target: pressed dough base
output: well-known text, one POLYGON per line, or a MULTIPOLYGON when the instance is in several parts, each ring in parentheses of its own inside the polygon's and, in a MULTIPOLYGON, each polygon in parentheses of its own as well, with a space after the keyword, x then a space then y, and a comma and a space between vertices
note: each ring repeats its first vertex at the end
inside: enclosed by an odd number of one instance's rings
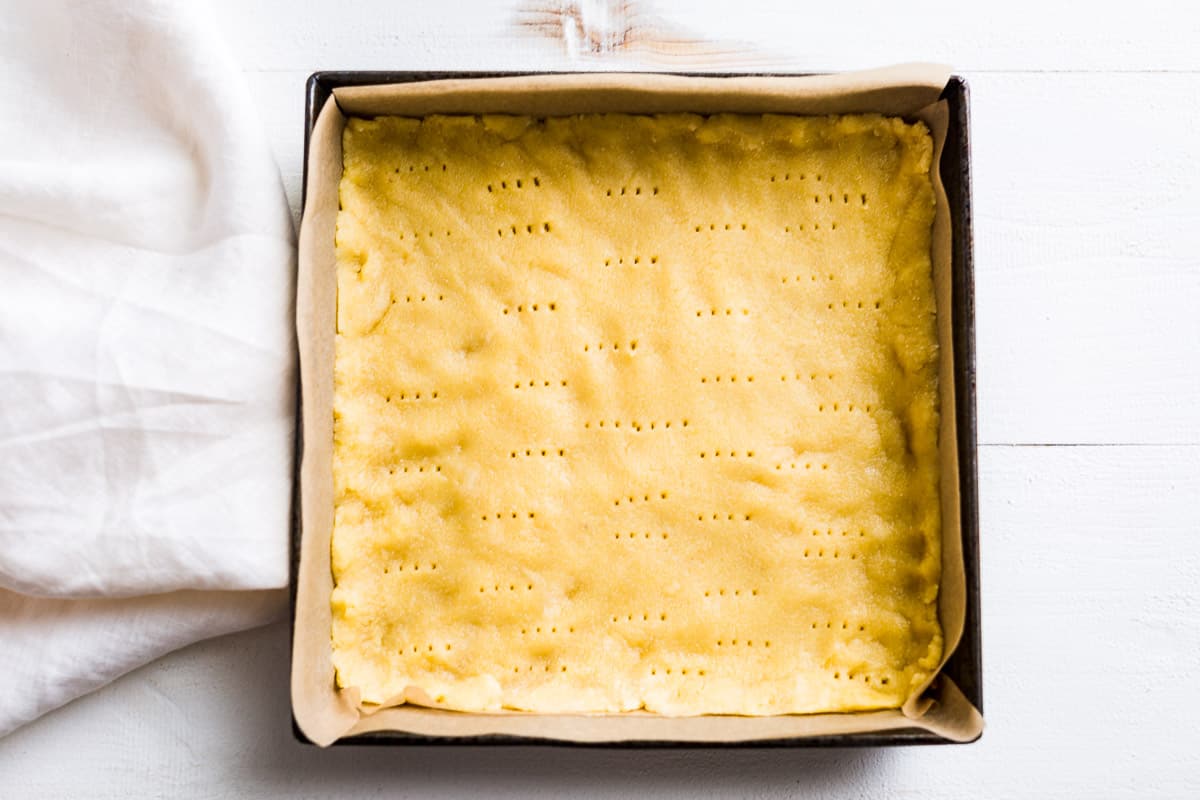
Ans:
POLYGON ((831 118, 590 115, 570 118, 458 117, 351 119, 345 130, 338 234, 338 328, 335 365, 333 646, 339 686, 357 686, 365 703, 418 702, 463 710, 773 714, 897 707, 937 664, 942 646, 935 603, 940 566, 935 308, 930 265, 931 141, 923 126, 877 116, 831 118))

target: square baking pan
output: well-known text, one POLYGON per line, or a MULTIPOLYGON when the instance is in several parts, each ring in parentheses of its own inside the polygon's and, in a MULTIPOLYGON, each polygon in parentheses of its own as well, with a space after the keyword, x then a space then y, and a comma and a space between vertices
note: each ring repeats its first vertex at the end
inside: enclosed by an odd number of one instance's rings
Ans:
MULTIPOLYGON (((965 622, 961 640, 941 671, 952 680, 970 703, 982 714, 982 677, 980 617, 976 391, 974 331, 974 297, 969 134, 969 92, 965 79, 952 75, 941 94, 950 111, 947 138, 938 168, 950 211, 951 235, 951 301, 954 385, 962 545, 966 584, 965 622)), ((586 747, 837 747, 954 743, 932 732, 917 727, 883 731, 745 741, 705 742, 646 740, 591 743, 549 738, 492 734, 466 737, 421 735, 396 731, 373 732, 337 740, 337 745, 544 745, 586 747)), ((306 84, 304 170, 302 196, 302 214, 307 195, 310 138, 319 113, 338 88, 455 79, 494 78, 552 75, 546 72, 443 72, 325 71, 313 73, 306 84)), ((299 470, 304 444, 299 413, 296 438, 297 490, 291 544, 291 602, 293 637, 295 633, 297 573, 300 553, 299 470)), ((740 73, 736 75, 705 73, 671 73, 685 77, 797 77, 794 73, 740 73)), ((293 731, 298 741, 310 742, 293 718, 293 731)), ((304 401, 299 397, 298 412, 304 401)))

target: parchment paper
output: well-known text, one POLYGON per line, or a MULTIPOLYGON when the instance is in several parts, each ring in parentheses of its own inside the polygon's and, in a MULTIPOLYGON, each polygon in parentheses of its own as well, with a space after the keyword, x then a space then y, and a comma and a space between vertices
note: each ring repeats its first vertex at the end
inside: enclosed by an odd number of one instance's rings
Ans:
POLYGON ((436 113, 506 113, 548 116, 600 112, 655 113, 694 112, 826 114, 875 112, 921 118, 934 137, 934 185, 936 201, 932 253, 940 345, 942 561, 939 613, 945 640, 942 666, 957 646, 963 633, 966 589, 959 510, 951 312, 951 237, 949 207, 937 170, 948 128, 948 108, 938 98, 949 78, 949 69, 935 65, 907 66, 827 76, 696 78, 648 74, 590 74, 446 80, 337 89, 320 113, 310 139, 307 199, 300 230, 297 311, 302 387, 301 541, 297 588, 291 688, 294 716, 306 736, 324 746, 342 737, 373 731, 392 730, 424 735, 464 737, 491 734, 555 738, 579 742, 670 740, 698 742, 743 741, 889 730, 920 727, 957 742, 975 739, 982 729, 982 717, 948 677, 939 675, 913 693, 901 709, 869 712, 759 717, 713 716, 669 717, 641 712, 587 715, 551 715, 524 713, 464 713, 415 706, 361 707, 356 689, 336 690, 331 655, 331 587, 330 543, 333 521, 332 434, 334 332, 336 323, 335 227, 342 162, 341 135, 347 116, 421 116, 436 113))

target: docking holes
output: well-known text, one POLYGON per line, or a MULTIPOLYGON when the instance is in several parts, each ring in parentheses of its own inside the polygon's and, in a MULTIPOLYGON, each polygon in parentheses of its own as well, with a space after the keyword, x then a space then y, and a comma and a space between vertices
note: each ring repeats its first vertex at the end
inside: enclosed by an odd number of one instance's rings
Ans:
POLYGON ((565 448, 526 448, 510 450, 509 455, 511 459, 522 458, 532 458, 539 457, 543 458, 556 457, 565 457, 566 453, 565 448))
POLYGON ((867 685, 874 684, 880 686, 888 686, 891 681, 889 677, 885 676, 874 676, 868 673, 857 673, 853 671, 833 671, 833 679, 840 680, 855 681, 860 680, 867 685))
POLYGON ((812 372, 808 373, 799 373, 785 374, 780 376, 780 381, 785 382, 790 380, 815 382, 821 380, 826 380, 831 381, 835 379, 835 373, 827 373, 812 372))
POLYGON ((481 585, 479 588, 479 593, 484 594, 490 593, 497 594, 506 592, 511 593, 522 592, 531 592, 534 587, 532 583, 527 581, 513 581, 481 585))
POLYGON ((413 562, 409 563, 394 563, 388 564, 383 567, 383 574, 415 573, 426 572, 430 573, 438 570, 438 563, 430 562, 426 563, 413 562))
POLYGON ((403 165, 399 165, 393 169, 395 174, 408 173, 416 173, 447 172, 447 164, 443 163, 410 163, 403 165))
MULTIPOLYGON (((450 230, 440 231, 429 230, 424 232, 419 231, 409 232, 407 238, 416 239, 429 238, 433 238, 441 236, 449 237, 453 234, 450 230)), ((404 232, 398 232, 398 238, 402 240, 406 239, 406 233, 404 232)))
POLYGON ((558 302, 536 302, 534 303, 524 303, 513 306, 507 306, 502 309, 502 315, 518 314, 552 312, 558 309, 558 302))
POLYGON ((431 391, 402 391, 393 394, 385 395, 385 403, 391 404, 399 402, 409 403, 409 402, 438 400, 440 396, 439 391, 435 390, 431 391))
POLYGON ((506 228, 504 227, 497 228, 497 233, 499 238, 548 233, 552 231, 551 223, 547 221, 542 222, 519 224, 512 224, 506 228))
POLYGON ((641 185, 625 185, 618 187, 610 187, 605 190, 605 197, 611 198, 618 197, 653 197, 659 194, 659 187, 655 186, 645 187, 641 185))
POLYGON ((623 505, 633 505, 641 503, 646 503, 662 501, 669 499, 669 493, 663 489, 663 491, 635 494, 631 494, 614 499, 613 503, 614 507, 619 507, 623 505))
POLYGON ((637 433, 652 431, 663 431, 672 429, 673 425, 677 428, 687 428, 691 423, 686 419, 675 421, 670 420, 664 421, 651 420, 648 423, 636 420, 621 420, 617 419, 609 420, 601 419, 599 420, 588 420, 584 422, 584 429, 591 429, 622 430, 637 433))
POLYGON ((820 412, 835 413, 871 413, 874 407, 870 404, 837 402, 831 403, 819 403, 816 409, 820 412))
POLYGON ((752 639, 731 638, 727 639, 719 639, 715 642, 718 648, 732 648, 736 647, 753 648, 757 647, 766 648, 771 648, 771 640, 762 639, 756 640, 752 639))
POLYGON ((520 628, 520 634, 523 636, 544 636, 548 635, 553 636, 574 634, 576 630, 574 626, 565 626, 557 625, 541 625, 531 626, 527 625, 520 628))
POLYGON ((876 311, 881 309, 882 305, 882 301, 877 299, 875 300, 845 300, 829 302, 826 305, 827 310, 833 311, 837 310, 854 311, 876 311))
POLYGON ((775 471, 827 471, 830 465, 825 462, 815 462, 811 461, 796 461, 776 463, 775 467, 775 471))
POLYGON ((541 188, 541 183, 540 176, 531 176, 533 177, 509 178, 491 182, 486 185, 487 192, 491 193, 511 191, 517 191, 529 188, 541 188))
POLYGON ((835 273, 829 273, 821 274, 813 273, 805 275, 801 274, 785 275, 781 277, 781 284, 823 283, 835 281, 835 273))
MULTIPOLYGON (((784 234, 802 233, 806 230, 819 231, 823 230, 821 222, 814 221, 807 223, 801 222, 785 225, 782 230, 784 234)), ((838 220, 831 220, 824 224, 828 229, 836 231, 839 226, 838 220)))
POLYGON ((533 511, 527 511, 523 512, 512 510, 507 511, 497 511, 490 514, 481 514, 481 521, 496 521, 526 519, 536 519, 536 513, 533 511))
POLYGON ((558 663, 552 664, 547 662, 536 664, 525 664, 524 669, 519 665, 513 666, 513 672, 518 674, 523 672, 528 673, 564 673, 568 672, 568 666, 564 664, 558 663))
POLYGON ((408 294, 403 296, 391 295, 391 304, 395 305, 402 302, 406 304, 433 302, 442 302, 445 298, 443 294, 408 294))
POLYGON ((636 352, 638 345, 638 340, 630 340, 626 342, 617 341, 613 342, 601 342, 584 344, 582 347, 583 352, 596 352, 611 351, 618 352, 623 350, 629 352, 636 352))
POLYGON ((453 649, 451 643, 431 643, 428 642, 420 644, 403 645, 398 648, 398 653, 402 655, 406 654, 411 655, 441 653, 449 652, 453 649))
POLYGON ((525 381, 515 381, 513 385, 514 390, 524 390, 540 388, 562 388, 568 385, 566 379, 552 380, 540 380, 532 379, 525 381))
POLYGON ((703 677, 708 674, 705 668, 670 666, 657 665, 650 668, 649 673, 653 677, 664 676, 682 676, 686 677, 690 676, 703 677))
POLYGON ((614 614, 610 616, 611 623, 633 623, 637 622, 662 623, 668 621, 668 614, 664 611, 643 611, 621 614, 614 614))
POLYGON ((696 518, 698 522, 750 522, 752 519, 752 515, 748 513, 712 512, 697 513, 696 518))
POLYGON ((439 465, 396 465, 388 468, 389 475, 404 474, 410 474, 441 473, 443 468, 439 465))
POLYGON ((722 222, 720 223, 703 223, 694 225, 693 230, 694 233, 712 232, 725 232, 748 231, 748 223, 744 222, 722 222))
POLYGON ((739 588, 717 587, 719 588, 708 589, 704 591, 704 598, 735 597, 756 597, 760 594, 758 588, 739 588))
POLYGON ((637 255, 631 256, 620 256, 605 258, 602 264, 606 267, 619 266, 630 266, 655 265, 659 263, 659 259, 658 255, 651 255, 647 256, 637 255))

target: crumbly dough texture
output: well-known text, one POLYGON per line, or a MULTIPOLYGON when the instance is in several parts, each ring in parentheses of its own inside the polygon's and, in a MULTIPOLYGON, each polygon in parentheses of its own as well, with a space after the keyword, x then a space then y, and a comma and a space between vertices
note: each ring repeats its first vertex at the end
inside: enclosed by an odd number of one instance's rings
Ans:
POLYGON ((931 139, 924 125, 880 116, 594 115, 543 119, 505 116, 350 119, 346 128, 337 233, 338 290, 334 412, 333 655, 339 687, 358 687, 363 704, 417 703, 467 711, 722 713, 753 715, 897 708, 936 667, 943 647, 936 606, 940 566, 937 353, 931 262, 931 139))

